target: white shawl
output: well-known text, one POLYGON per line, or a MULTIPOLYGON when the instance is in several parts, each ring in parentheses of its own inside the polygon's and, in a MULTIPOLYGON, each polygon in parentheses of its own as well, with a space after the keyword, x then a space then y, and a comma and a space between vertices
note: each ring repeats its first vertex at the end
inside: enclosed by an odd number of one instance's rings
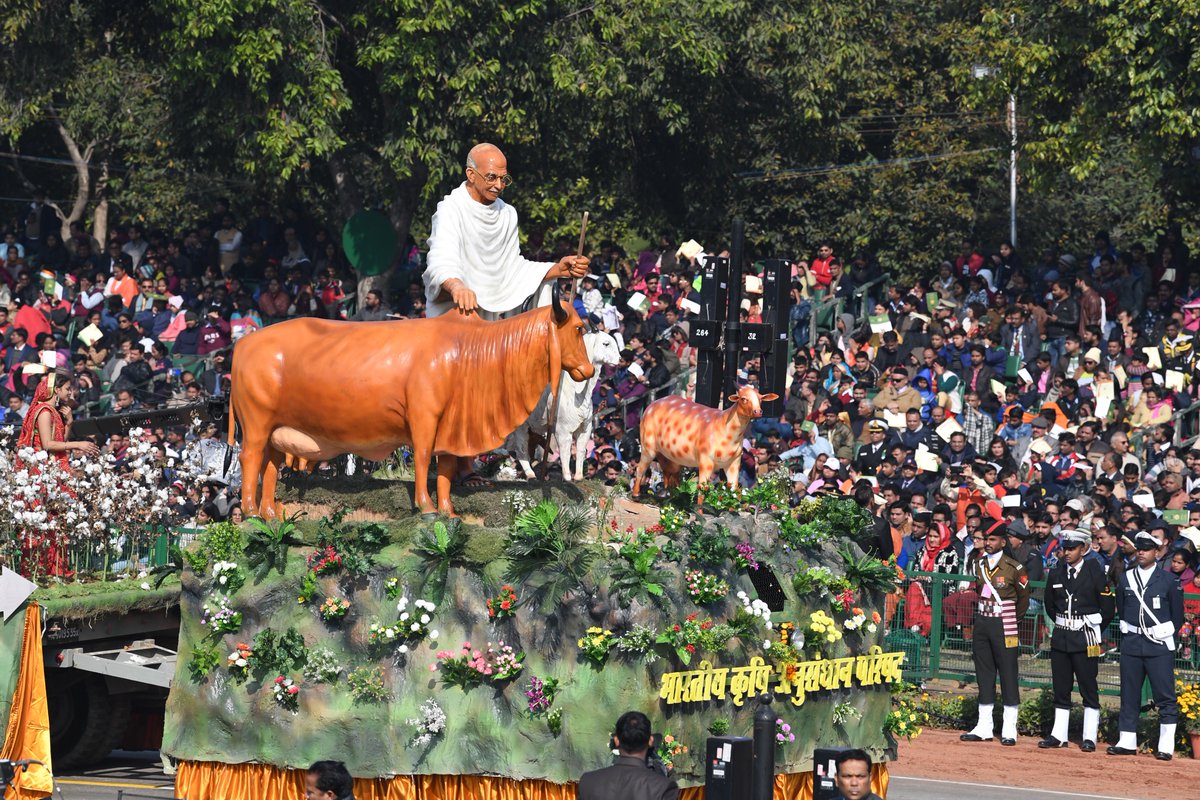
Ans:
POLYGON ((482 318, 496 319, 518 309, 530 295, 539 290, 553 262, 533 262, 522 257, 519 248, 517 211, 500 198, 490 204, 479 203, 470 197, 465 182, 440 201, 432 219, 426 270, 424 276, 426 291, 426 317, 435 317, 454 309, 453 301, 436 302, 446 280, 457 278, 476 294, 482 318))

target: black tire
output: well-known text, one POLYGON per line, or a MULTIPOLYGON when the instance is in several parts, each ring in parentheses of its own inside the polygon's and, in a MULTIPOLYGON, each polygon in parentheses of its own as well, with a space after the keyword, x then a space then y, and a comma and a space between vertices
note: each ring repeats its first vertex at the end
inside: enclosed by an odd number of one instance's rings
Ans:
POLYGON ((123 741, 130 716, 129 698, 124 696, 110 696, 103 680, 97 676, 86 676, 81 679, 49 680, 47 685, 52 755, 56 770, 91 766, 105 758, 112 749, 123 741))

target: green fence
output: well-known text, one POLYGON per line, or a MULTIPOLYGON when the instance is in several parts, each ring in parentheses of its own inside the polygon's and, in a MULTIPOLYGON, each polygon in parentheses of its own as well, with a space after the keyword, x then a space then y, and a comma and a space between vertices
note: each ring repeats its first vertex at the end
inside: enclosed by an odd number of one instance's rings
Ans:
MULTIPOLYGON (((902 586, 902 593, 889 620, 888 649, 905 651, 904 672, 906 680, 916 683, 934 678, 973 682, 975 675, 970 637, 977 598, 971 575, 911 572, 902 586)), ((1041 688, 1051 685, 1049 649, 1053 624, 1043 612, 1042 601, 1045 582, 1031 582, 1031 601, 1029 610, 1019 626, 1020 642, 1019 673, 1021 686, 1041 688)), ((1121 635, 1115 618, 1104 633, 1099 678, 1100 692, 1118 696, 1120 685, 1118 661, 1121 635)), ((1194 647, 1176 649, 1176 676, 1194 682, 1200 675, 1200 655, 1194 647)))

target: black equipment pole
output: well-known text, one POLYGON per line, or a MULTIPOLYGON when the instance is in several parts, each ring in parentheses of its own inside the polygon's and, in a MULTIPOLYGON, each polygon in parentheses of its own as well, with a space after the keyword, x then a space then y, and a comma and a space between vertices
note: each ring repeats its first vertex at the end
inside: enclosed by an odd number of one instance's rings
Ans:
POLYGON ((724 339, 725 377, 723 384, 722 403, 716 407, 720 408, 724 403, 724 398, 737 392, 738 371, 741 366, 741 332, 740 315, 743 292, 744 221, 739 218, 733 221, 730 254, 728 305, 724 339))

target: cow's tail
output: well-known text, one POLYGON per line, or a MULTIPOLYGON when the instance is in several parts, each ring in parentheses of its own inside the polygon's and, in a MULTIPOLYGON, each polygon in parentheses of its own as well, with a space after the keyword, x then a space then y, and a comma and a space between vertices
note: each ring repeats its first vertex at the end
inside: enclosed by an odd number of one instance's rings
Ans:
POLYGON ((235 406, 231 395, 230 400, 228 414, 228 425, 227 444, 231 447, 236 447, 236 423, 235 406))

